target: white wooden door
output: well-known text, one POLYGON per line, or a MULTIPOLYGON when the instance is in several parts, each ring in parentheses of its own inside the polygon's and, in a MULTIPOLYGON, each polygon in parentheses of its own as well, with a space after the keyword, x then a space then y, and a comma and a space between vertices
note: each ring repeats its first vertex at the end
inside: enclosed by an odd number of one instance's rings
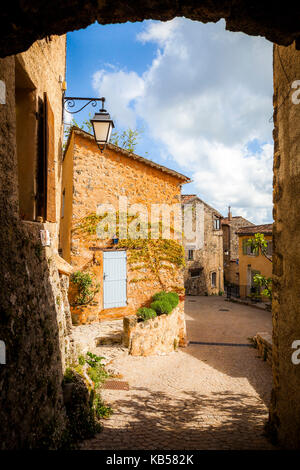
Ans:
POLYGON ((103 252, 103 309, 122 307, 127 306, 127 274, 126 251, 111 251, 107 252, 103 252))

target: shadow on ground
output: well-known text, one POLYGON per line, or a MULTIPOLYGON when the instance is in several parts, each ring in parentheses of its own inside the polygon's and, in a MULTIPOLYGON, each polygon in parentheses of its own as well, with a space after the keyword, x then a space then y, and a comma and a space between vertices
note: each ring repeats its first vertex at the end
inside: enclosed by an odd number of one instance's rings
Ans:
POLYGON ((188 339, 194 341, 225 343, 248 344, 250 347, 233 346, 189 344, 183 351, 228 376, 246 378, 256 391, 265 404, 269 406, 272 383, 272 367, 259 356, 257 349, 251 346, 249 338, 254 336, 259 331, 272 331, 272 320, 270 312, 252 308, 247 306, 233 304, 229 302, 225 302, 223 298, 187 297, 186 308, 186 319, 188 339), (225 312, 219 310, 224 308, 229 310, 225 312))
POLYGON ((181 397, 176 397, 164 392, 154 392, 142 387, 138 387, 131 391, 130 399, 118 399, 114 402, 115 416, 105 423, 105 427, 102 433, 92 440, 86 442, 83 448, 98 449, 165 449, 169 450, 184 449, 271 449, 272 447, 264 437, 262 424, 266 411, 261 402, 246 394, 237 394, 229 392, 213 393, 208 396, 192 391, 183 391, 181 397))

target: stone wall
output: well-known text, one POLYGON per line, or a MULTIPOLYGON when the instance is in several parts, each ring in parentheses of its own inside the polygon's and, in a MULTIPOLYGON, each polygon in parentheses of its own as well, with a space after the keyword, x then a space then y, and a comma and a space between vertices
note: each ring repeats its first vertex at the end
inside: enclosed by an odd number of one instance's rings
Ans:
POLYGON ((226 282, 238 285, 239 283, 239 266, 237 262, 239 255, 239 238, 236 232, 239 228, 247 226, 254 225, 252 223, 240 216, 233 216, 230 221, 227 217, 223 222, 222 220, 223 239, 224 261, 224 278, 226 282), (228 255, 225 254, 225 251, 228 251, 228 255))
POLYGON ((186 294, 191 295, 218 294, 219 292, 224 290, 223 271, 223 247, 222 230, 214 230, 213 223, 214 216, 220 217, 220 214, 212 208, 199 200, 195 202, 188 203, 188 205, 194 205, 196 202, 203 205, 204 213, 204 243, 203 248, 194 250, 194 260, 188 260, 188 251, 186 246, 185 253, 185 260, 186 266, 184 272, 184 283, 186 294), (213 288, 211 276, 214 271, 216 274, 216 287, 213 288), (200 269, 199 276, 195 277, 190 276, 193 269, 200 269))
MULTIPOLYGON (((61 221, 61 233, 60 240, 63 257, 71 262, 74 270, 87 271, 94 277, 94 282, 100 284, 100 290, 87 306, 72 306, 72 316, 75 324, 88 323, 112 316, 119 317, 135 313, 139 307, 148 305, 155 293, 162 290, 175 291, 182 294, 183 288, 183 268, 167 260, 177 256, 174 250, 162 251, 164 243, 151 247, 148 258, 145 249, 147 242, 138 249, 134 246, 122 244, 122 239, 114 246, 110 237, 106 239, 99 239, 96 233, 90 231, 92 224, 86 229, 80 227, 85 224, 89 215, 96 215, 97 207, 100 203, 111 204, 119 212, 119 196, 127 196, 128 210, 134 204, 143 204, 148 212, 150 222, 151 204, 178 204, 180 212, 180 200, 181 186, 185 179, 159 169, 141 161, 115 146, 109 145, 102 154, 96 144, 93 136, 76 128, 70 138, 63 164, 63 179, 62 188, 65 193, 65 207, 64 216, 61 221), (104 309, 103 300, 103 250, 123 250, 127 251, 127 307, 104 309)), ((73 305, 77 293, 76 289, 70 289, 70 301, 73 305)), ((183 252, 180 240, 177 247, 183 262, 183 252)), ((96 228, 97 223, 92 227, 96 228)))
POLYGON ((300 340, 300 234, 299 230, 300 222, 299 202, 300 198, 300 104, 292 103, 292 94, 297 90, 290 88, 294 80, 300 80, 300 51, 295 50, 295 44, 286 48, 275 46, 273 55, 274 71, 274 186, 273 194, 274 210, 273 241, 273 299, 272 303, 273 319, 273 367, 274 385, 270 412, 271 424, 282 445, 288 448, 300 448, 300 366, 292 363, 291 358, 293 351, 291 347, 293 340, 300 340))
MULTIPOLYGON (((1 252, 0 263, 0 277, 1 281, 0 298, 1 311, 0 320, 0 339, 5 342, 7 363, 0 366, 0 448, 6 449, 39 447, 54 448, 60 445, 66 426, 66 418, 61 385, 65 363, 72 355, 73 346, 70 336, 70 325, 66 295, 68 276, 66 265, 60 272, 55 260, 59 260, 57 252, 57 229, 55 225, 21 221, 19 215, 18 172, 16 148, 15 79, 15 57, 0 59, 0 79, 6 83, 6 103, 0 105, 0 220, 1 224, 0 239, 1 252), (52 247, 42 248, 39 231, 46 228, 52 232, 52 247)), ((59 60, 57 48, 54 55, 47 58, 48 45, 42 49, 36 45, 34 55, 28 50, 27 72, 36 81, 37 93, 48 91, 56 108, 55 114, 61 122, 61 85, 56 81, 47 61, 59 60)), ((64 74, 65 43, 63 38, 59 38, 62 56, 62 74, 64 74)), ((57 130, 56 152, 62 130, 57 130)))
MULTIPOLYGON (((35 112, 38 111, 38 98, 44 100, 44 92, 46 92, 48 97, 51 108, 54 114, 54 161, 55 195, 52 199, 56 206, 54 212, 57 217, 52 222, 59 221, 61 198, 61 184, 62 152, 63 135, 62 114, 62 82, 65 78, 66 64, 66 36, 57 37, 52 36, 51 40, 42 40, 35 43, 25 52, 16 56, 17 71, 22 68, 23 73, 27 75, 34 87, 34 98, 33 111, 35 122, 36 118, 35 112)), ((35 129, 35 139, 33 151, 37 149, 37 129, 35 129)), ((31 180, 34 177, 37 165, 35 161, 35 168, 31 175, 31 180)), ((35 194, 32 195, 36 197, 37 188, 35 183, 35 194)), ((23 75, 19 81, 24 80, 23 75)), ((48 179, 49 177, 49 168, 48 170, 48 179)), ((24 148, 20 150, 23 152, 24 148)), ((21 175, 21 178, 25 176, 21 175)))
POLYGON ((270 334, 268 333, 262 332, 256 334, 253 339, 255 347, 258 349, 259 353, 263 360, 267 361, 269 365, 272 365, 272 338, 270 334))
POLYGON ((161 315, 146 321, 138 321, 137 316, 124 317, 123 322, 124 327, 123 338, 124 345, 128 348, 130 354, 136 356, 140 356, 163 355, 174 351, 180 346, 186 346, 186 334, 183 303, 181 303, 168 315, 161 315))

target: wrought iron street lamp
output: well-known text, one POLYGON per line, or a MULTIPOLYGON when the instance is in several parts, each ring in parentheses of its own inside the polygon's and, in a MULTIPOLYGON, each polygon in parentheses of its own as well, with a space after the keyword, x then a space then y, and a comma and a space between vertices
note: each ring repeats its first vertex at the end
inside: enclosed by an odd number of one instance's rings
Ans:
POLYGON ((103 151, 109 141, 111 134, 112 130, 115 126, 109 114, 104 107, 105 98, 91 98, 73 97, 69 97, 63 96, 64 105, 64 109, 71 114, 75 114, 79 112, 91 103, 94 108, 98 101, 102 101, 102 107, 97 114, 96 112, 94 116, 90 121, 93 127, 93 129, 95 140, 101 152, 103 151), (77 111, 71 111, 66 108, 65 104, 72 109, 75 105, 75 101, 79 101, 86 101, 88 102, 77 111))
POLYGON ((94 136, 100 150, 102 152, 108 142, 109 142, 112 130, 114 128, 114 124, 108 112, 104 108, 104 104, 105 98, 102 98, 102 107, 99 113, 95 113, 95 114, 91 122, 93 126, 94 136))

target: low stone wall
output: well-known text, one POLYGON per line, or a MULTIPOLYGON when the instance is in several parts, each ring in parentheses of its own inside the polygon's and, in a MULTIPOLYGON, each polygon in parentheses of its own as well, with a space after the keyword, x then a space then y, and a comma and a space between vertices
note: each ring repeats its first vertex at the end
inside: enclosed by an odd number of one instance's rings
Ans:
POLYGON ((271 334, 264 332, 260 333, 257 333, 254 337, 253 339, 255 346, 258 350, 261 357, 271 365, 272 365, 272 338, 271 334))
POLYGON ((123 322, 123 340, 124 344, 129 350, 129 354, 137 356, 163 355, 176 350, 179 346, 183 347, 186 346, 186 331, 184 313, 183 303, 181 303, 168 315, 162 315, 158 316, 153 319, 145 321, 138 321, 137 315, 124 317, 123 322))

